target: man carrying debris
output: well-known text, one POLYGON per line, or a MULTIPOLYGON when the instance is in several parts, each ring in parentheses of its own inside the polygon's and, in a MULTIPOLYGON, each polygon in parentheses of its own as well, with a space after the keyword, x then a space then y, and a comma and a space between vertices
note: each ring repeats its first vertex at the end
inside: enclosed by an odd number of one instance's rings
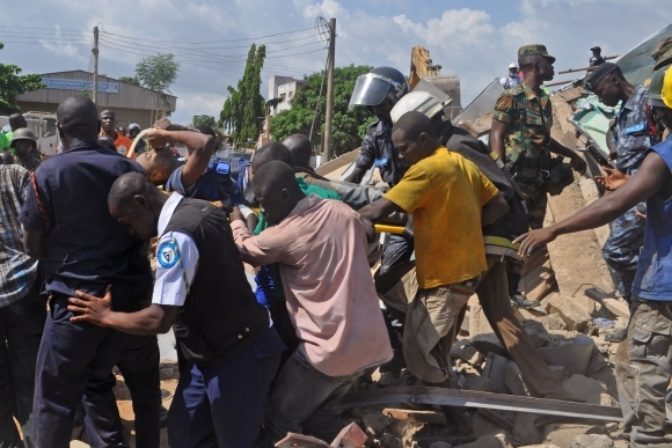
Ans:
MULTIPOLYGON (((596 180, 608 190, 614 190, 619 178, 636 172, 654 142, 649 135, 648 99, 646 97, 647 88, 642 86, 635 87, 625 79, 619 67, 612 63, 603 63, 594 69, 584 81, 585 88, 596 94, 601 102, 612 108, 622 102, 621 108, 615 118, 611 129, 609 146, 616 152, 615 169, 604 168, 607 175, 596 180)), ((610 234, 602 249, 603 255, 612 273, 619 292, 626 300, 630 302, 631 290, 638 262, 639 252, 643 242, 645 221, 641 216, 645 209, 645 204, 639 204, 615 219, 610 225, 610 234)))
POLYGON ((474 164, 458 154, 447 150, 439 142, 431 120, 420 112, 412 111, 403 115, 393 127, 392 138, 400 156, 410 167, 400 182, 380 199, 359 211, 363 217, 375 222, 381 221, 392 211, 403 211, 413 215, 416 255, 417 295, 408 307, 403 342, 403 352, 407 367, 417 378, 430 383, 441 383, 450 379, 449 352, 456 334, 458 318, 478 283, 480 275, 487 270, 481 227, 492 223, 508 211, 508 206, 495 187, 474 164))
MULTIPOLYGON (((672 447, 672 434, 666 420, 665 398, 672 376, 672 273, 672 165, 672 138, 655 145, 648 153, 636 173, 628 177, 624 185, 610 194, 603 196, 575 214, 547 228, 535 230, 521 237, 521 255, 528 255, 560 235, 593 228, 607 224, 642 201, 647 200, 647 215, 643 245, 632 289, 631 314, 626 341, 628 347, 631 377, 625 379, 622 385, 628 393, 620 394, 626 431, 630 432, 630 447, 672 447)), ((672 66, 655 69, 647 95, 650 100, 656 121, 668 129, 672 129, 672 66)))
POLYGON ((499 98, 496 104, 490 134, 490 144, 492 149, 500 158, 522 192, 527 196, 526 201, 530 228, 542 228, 547 204, 547 193, 558 194, 573 180, 571 169, 562 162, 562 157, 571 158, 571 168, 582 173, 586 167, 584 160, 578 155, 551 138, 550 132, 553 120, 552 106, 549 96, 541 89, 543 82, 552 80, 554 75, 553 64, 555 58, 549 55, 545 46, 536 44, 521 47, 518 51, 518 65, 524 73, 524 79, 521 85, 505 91, 499 98), (551 153, 557 154, 561 157, 551 157, 551 153))
POLYGON ((515 315, 509 299, 510 295, 516 292, 515 285, 512 293, 509 284, 508 265, 512 263, 519 264, 521 259, 517 254, 517 246, 512 243, 513 239, 527 230, 527 217, 524 207, 513 182, 505 171, 501 169, 489 155, 487 146, 464 130, 444 118, 444 104, 426 91, 414 91, 404 96, 393 108, 391 115, 394 123, 405 113, 412 110, 421 112, 431 119, 433 124, 439 131, 439 142, 450 151, 454 151, 474 163, 493 184, 497 187, 509 206, 509 212, 489 226, 483 228, 488 269, 476 289, 484 313, 495 333, 521 371, 526 383, 534 395, 559 398, 563 395, 563 387, 537 351, 515 315))
POLYGON ((159 240, 156 251, 157 267, 151 305, 137 312, 118 312, 110 308, 113 298, 109 288, 102 298, 78 290, 68 309, 77 315, 72 321, 85 322, 133 334, 150 335, 167 332, 173 324, 180 355, 184 361, 178 386, 169 412, 168 429, 170 445, 175 448, 201 446, 254 447, 263 422, 265 400, 270 384, 275 375, 283 346, 272 325, 267 311, 255 301, 234 243, 225 213, 208 202, 183 197, 177 193, 167 196, 150 183, 143 174, 134 173, 120 176, 112 186, 108 199, 109 212, 131 232, 138 237, 147 240, 158 234, 159 240))
POLYGON ((299 345, 280 371, 269 400, 266 428, 275 442, 290 432, 305 432, 325 440, 332 440, 344 425, 335 405, 364 369, 385 363, 392 355, 390 343, 370 272, 367 256, 367 226, 357 213, 341 202, 305 195, 298 186, 293 169, 281 161, 269 161, 254 172, 253 190, 271 226, 256 236, 249 231, 239 210, 234 208, 231 225, 238 248, 244 261, 256 265, 279 263, 280 277, 290 316, 296 329, 299 345))

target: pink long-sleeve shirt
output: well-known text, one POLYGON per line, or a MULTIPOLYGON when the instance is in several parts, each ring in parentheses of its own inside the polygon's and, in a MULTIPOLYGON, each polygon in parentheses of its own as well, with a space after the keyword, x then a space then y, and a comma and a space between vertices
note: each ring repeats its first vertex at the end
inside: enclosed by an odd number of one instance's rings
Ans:
POLYGON ((299 348, 316 369, 329 376, 348 376, 369 367, 381 364, 392 358, 392 351, 367 260, 367 239, 363 221, 357 213, 344 204, 337 201, 308 196, 300 201, 283 221, 255 236, 250 233, 243 221, 238 220, 231 223, 235 240, 244 261, 254 265, 279 263, 281 279, 289 313, 300 341, 299 348))

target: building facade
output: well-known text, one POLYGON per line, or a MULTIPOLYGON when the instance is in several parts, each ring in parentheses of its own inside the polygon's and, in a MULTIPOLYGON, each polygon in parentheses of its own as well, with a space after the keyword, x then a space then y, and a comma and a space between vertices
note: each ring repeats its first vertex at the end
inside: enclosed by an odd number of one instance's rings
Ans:
MULTIPOLYGON (((154 91, 102 75, 98 75, 97 86, 96 104, 99 110, 109 109, 115 112, 118 126, 126 127, 131 123, 138 123, 143 129, 149 127, 157 120, 175 111, 177 97, 154 91)), ((68 97, 78 94, 84 94, 92 98, 93 82, 93 73, 81 70, 70 71, 41 74, 45 88, 27 92, 17 97, 17 101, 22 112, 34 111, 39 112, 55 112, 58 104, 68 97)))
POLYGON ((290 77, 284 76, 273 76, 269 78, 268 89, 268 99, 267 103, 269 106, 270 116, 274 116, 283 111, 288 110, 291 108, 293 98, 296 93, 298 87, 303 84, 303 81, 290 77))

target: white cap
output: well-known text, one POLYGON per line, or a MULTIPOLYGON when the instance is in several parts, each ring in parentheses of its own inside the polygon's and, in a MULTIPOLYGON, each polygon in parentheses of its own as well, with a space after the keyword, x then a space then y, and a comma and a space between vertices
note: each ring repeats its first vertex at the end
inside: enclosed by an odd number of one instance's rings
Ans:
POLYGON ((418 111, 431 118, 443 111, 443 110, 453 99, 442 101, 436 98, 428 92, 415 90, 407 94, 400 99, 391 110, 390 114, 393 124, 406 113, 412 111, 418 111))

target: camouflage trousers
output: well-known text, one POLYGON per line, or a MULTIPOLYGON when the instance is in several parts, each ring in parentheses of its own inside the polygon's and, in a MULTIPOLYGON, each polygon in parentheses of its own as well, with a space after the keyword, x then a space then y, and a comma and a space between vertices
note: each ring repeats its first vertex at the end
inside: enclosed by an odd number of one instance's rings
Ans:
POLYGON ((631 316, 626 340, 622 343, 617 352, 616 375, 619 395, 626 432, 630 432, 630 447, 672 447, 672 430, 666 422, 665 398, 672 376, 672 302, 662 301, 642 300, 634 297, 631 306, 631 316))
POLYGON ((526 195, 525 203, 528 215, 528 224, 530 228, 535 229, 542 228, 544 221, 548 200, 545 185, 536 182, 530 183, 526 183, 517 181, 516 184, 522 193, 526 195))
POLYGON ((644 230, 645 220, 635 214, 635 209, 633 208, 617 218, 610 225, 610 234, 602 249, 603 256, 612 274, 616 286, 623 297, 629 300, 639 257, 639 252, 643 244, 644 230))

